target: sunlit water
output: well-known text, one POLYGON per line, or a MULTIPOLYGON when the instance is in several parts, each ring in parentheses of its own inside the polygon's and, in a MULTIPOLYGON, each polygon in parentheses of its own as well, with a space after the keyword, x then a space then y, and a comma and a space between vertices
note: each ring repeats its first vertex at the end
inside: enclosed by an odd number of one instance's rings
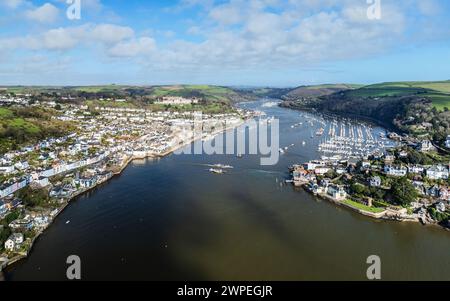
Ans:
MULTIPOLYGON (((233 155, 172 155, 158 161, 135 161, 118 177, 73 202, 37 242, 30 257, 8 269, 6 276, 11 280, 64 280, 66 276, 66 260, 69 255, 79 255, 82 261, 82 278, 86 280, 355 280, 365 280, 368 255, 378 255, 382 259, 382 279, 450 279, 450 233, 435 227, 424 227, 418 224, 399 223, 373 220, 315 198, 303 191, 281 183, 288 177, 288 166, 321 157, 316 148, 322 138, 310 136, 321 125, 290 127, 310 117, 317 116, 276 107, 266 102, 255 102, 243 106, 264 111, 280 119, 280 147, 295 145, 289 148, 276 166, 261 167, 258 155, 239 158, 233 155), (224 175, 212 175, 207 164, 227 163, 235 167, 224 175)), ((379 128, 374 128, 375 135, 384 131, 379 128)))

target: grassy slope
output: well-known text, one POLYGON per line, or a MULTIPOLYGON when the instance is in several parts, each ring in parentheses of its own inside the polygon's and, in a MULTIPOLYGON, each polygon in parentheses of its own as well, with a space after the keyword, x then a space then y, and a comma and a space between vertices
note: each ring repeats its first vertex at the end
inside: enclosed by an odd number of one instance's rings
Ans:
POLYGON ((316 97, 333 94, 334 93, 345 90, 351 90, 356 89, 362 87, 361 85, 349 84, 322 84, 324 85, 301 86, 292 90, 284 96, 285 98, 290 99, 305 97, 316 97))
POLYGON ((59 136, 65 134, 66 132, 74 129, 74 127, 71 123, 54 120, 50 118, 55 113, 50 110, 42 110, 28 109, 24 111, 12 109, 0 108, 0 154, 10 150, 24 145, 28 145, 49 136, 59 136))
POLYGON ((450 81, 439 81, 435 82, 397 82, 383 83, 366 86, 360 89, 353 91, 357 96, 370 96, 375 97, 392 96, 413 95, 411 94, 421 93, 421 95, 430 99, 438 110, 443 110, 445 107, 450 108, 450 81))
POLYGON ((205 97, 208 101, 228 101, 239 96, 237 92, 229 88, 217 86, 201 85, 181 85, 177 86, 158 86, 153 88, 150 96, 160 97, 163 96, 184 96, 197 95, 205 97))

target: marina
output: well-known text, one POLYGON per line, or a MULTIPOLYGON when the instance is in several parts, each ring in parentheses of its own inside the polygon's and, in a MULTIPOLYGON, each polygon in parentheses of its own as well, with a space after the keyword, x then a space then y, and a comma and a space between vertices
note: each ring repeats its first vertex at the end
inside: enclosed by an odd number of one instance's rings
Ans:
MULTIPOLYGON (((383 280, 450 280, 448 269, 450 262, 448 233, 433 227, 375 220, 319 199, 303 190, 286 184, 288 165, 320 159, 319 145, 328 138, 330 118, 276 107, 262 107, 265 101, 252 104, 241 104, 246 108, 265 110, 268 116, 274 116, 280 120, 280 149, 290 146, 276 166, 261 167, 259 156, 243 155, 240 159, 235 155, 173 155, 139 164, 131 162, 121 175, 71 202, 45 234, 37 240, 30 257, 5 269, 6 280, 65 280, 67 267, 66 260, 69 254, 78 254, 83 262, 83 279, 88 280, 289 280, 365 280, 366 258, 375 253, 383 258, 383 280), (213 176, 206 168, 219 168, 217 164, 233 166, 229 176, 213 176), (323 127, 325 131, 323 136, 310 139, 311 133, 323 127), (292 124, 304 123, 293 129, 292 124)), ((384 129, 372 125, 372 136, 379 138, 384 129)), ((353 121, 355 135, 362 122, 353 121)), ((351 132, 346 128, 346 137, 351 132)))

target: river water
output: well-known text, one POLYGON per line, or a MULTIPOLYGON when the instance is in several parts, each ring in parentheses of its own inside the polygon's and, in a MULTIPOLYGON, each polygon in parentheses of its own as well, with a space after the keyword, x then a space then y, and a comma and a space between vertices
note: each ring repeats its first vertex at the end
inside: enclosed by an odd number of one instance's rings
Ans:
MULTIPOLYGON (((317 147, 321 139, 310 135, 317 128, 304 124, 292 129, 292 125, 318 116, 310 113, 302 113, 274 106, 267 102, 255 102, 242 105, 248 108, 261 110, 280 119, 280 147, 295 145, 282 155, 277 165, 262 167, 258 156, 245 156, 241 158, 231 155, 172 155, 156 161, 146 160, 132 162, 120 176, 73 201, 42 236, 37 241, 30 257, 7 269, 5 277, 9 280, 66 280, 67 256, 78 255, 81 259, 81 272, 83 280, 365 280, 367 267, 366 260, 369 255, 379 255, 382 263, 381 271, 383 280, 450 280, 450 233, 436 227, 425 227, 417 224, 377 221, 318 199, 299 189, 281 184, 288 176, 287 166, 320 157, 317 147), (214 175, 208 172, 208 164, 230 164, 235 168, 224 175, 214 175)), ((384 130, 379 128, 374 128, 375 135, 384 130)))

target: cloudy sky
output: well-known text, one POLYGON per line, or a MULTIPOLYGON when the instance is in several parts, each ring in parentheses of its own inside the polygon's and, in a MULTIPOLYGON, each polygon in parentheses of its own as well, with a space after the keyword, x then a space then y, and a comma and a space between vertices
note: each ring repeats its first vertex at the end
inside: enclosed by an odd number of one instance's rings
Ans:
MULTIPOLYGON (((67 16, 69 5, 66 0, 0 0, 0 85, 63 85, 124 84, 192 84, 295 86, 305 84, 342 82, 353 83, 369 83, 399 80, 450 80, 450 1, 428 0, 165 0, 68 0, 81 2, 81 19, 74 19, 67 16), (371 3, 380 1, 380 18, 373 18, 378 12, 371 3)), ((70 10, 70 17, 76 11, 70 10)))

